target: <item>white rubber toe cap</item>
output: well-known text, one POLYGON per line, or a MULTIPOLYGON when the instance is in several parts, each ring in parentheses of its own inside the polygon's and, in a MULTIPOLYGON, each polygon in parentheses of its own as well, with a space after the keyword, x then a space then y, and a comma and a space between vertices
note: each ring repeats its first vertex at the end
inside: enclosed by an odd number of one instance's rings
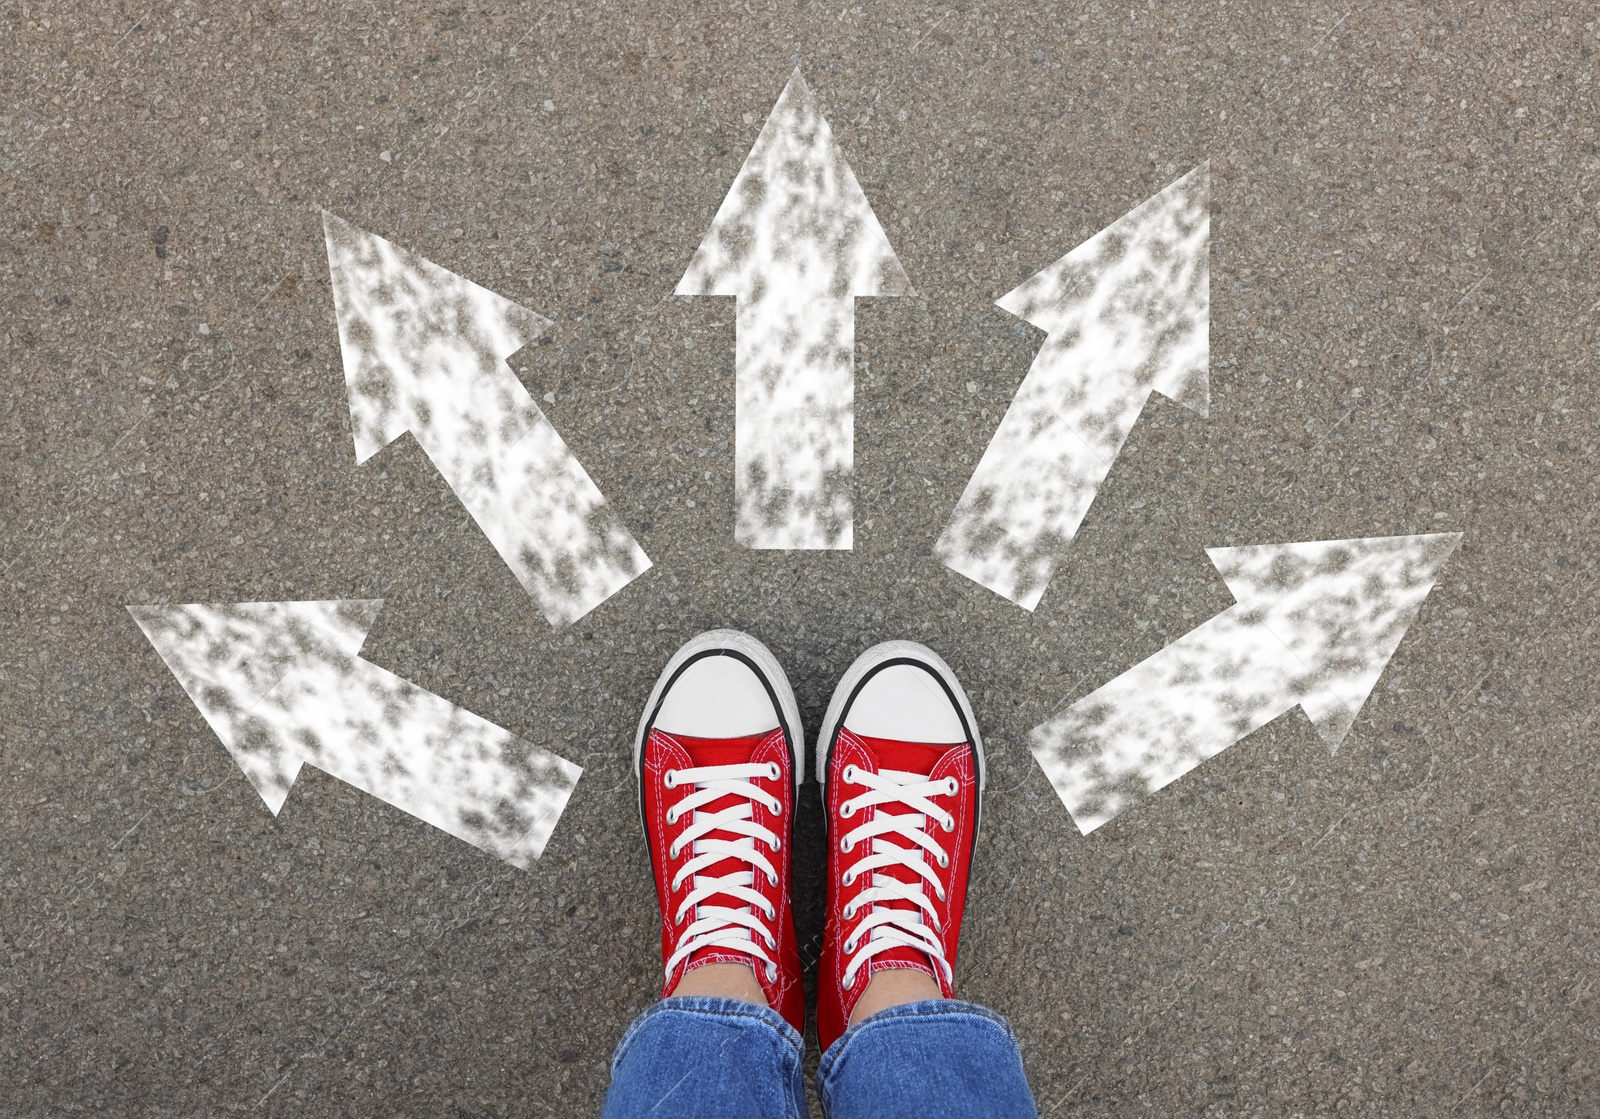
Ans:
POLYGON ((665 733, 700 738, 716 739, 740 737, 766 732, 781 726, 781 720, 770 693, 754 670, 738 657, 723 655, 708 655, 695 660, 673 681, 662 698, 654 726, 665 733))
POLYGON ((906 742, 948 744, 967 741, 959 713, 939 681, 926 669, 912 664, 895 664, 875 672, 865 683, 851 704, 844 722, 846 728, 856 735, 906 742))

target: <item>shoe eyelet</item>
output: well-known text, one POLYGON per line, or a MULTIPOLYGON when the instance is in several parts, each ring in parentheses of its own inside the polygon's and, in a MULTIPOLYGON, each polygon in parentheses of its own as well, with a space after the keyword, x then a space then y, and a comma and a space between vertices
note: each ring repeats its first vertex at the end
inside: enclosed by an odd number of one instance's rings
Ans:
POLYGON ((854 764, 845 766, 841 774, 842 779, 847 782, 856 783, 856 778, 860 772, 854 764))
POLYGON ((856 874, 853 870, 844 872, 842 879, 842 884, 847 887, 853 884, 856 878, 856 874))
POLYGON ((856 908, 854 903, 850 903, 845 905, 842 911, 842 917, 847 920, 851 919, 854 915, 856 908))
POLYGON ((948 856, 941 853, 938 857, 938 863, 941 868, 948 868, 950 860, 948 856))
POLYGON ((779 880, 776 873, 768 873, 769 885, 776 886, 779 880))
POLYGON ((769 780, 777 780, 781 775, 781 770, 779 765, 775 762, 768 763, 767 771, 769 780))
POLYGON ((849 975, 844 980, 844 984, 845 989, 849 990, 853 989, 856 976, 854 975, 849 975))
POLYGON ((947 833, 952 832, 955 827, 955 820, 953 816, 948 816, 941 823, 942 829, 947 833))
POLYGON ((770 903, 769 902, 765 909, 765 914, 768 920, 775 919, 777 911, 775 906, 770 903))
POLYGON ((677 783, 677 771, 673 770, 666 770, 662 776, 662 782, 665 787, 669 789, 675 788, 677 783))
POLYGON ((842 946, 845 953, 853 953, 857 945, 856 938, 850 937, 844 941, 842 946))
POLYGON ((766 964, 766 974, 769 982, 773 981, 777 978, 778 970, 777 966, 772 963, 766 964))
POLYGON ((851 851, 852 845, 848 838, 840 841, 840 851, 847 854, 851 851))
POLYGON ((953 795, 957 793, 959 789, 958 783, 954 777, 948 777, 945 782, 945 788, 947 795, 953 795))
POLYGON ((775 836, 770 842, 770 849, 776 851, 781 849, 781 840, 775 836))
POLYGON ((936 887, 936 897, 940 902, 944 902, 946 899, 946 892, 941 885, 940 887, 936 887))
POLYGON ((665 815, 665 822, 669 825, 676 824, 680 815, 676 809, 668 809, 665 815))
POLYGON ((853 801, 845 801, 840 805, 839 812, 840 817, 844 819, 850 819, 855 813, 856 809, 853 801))

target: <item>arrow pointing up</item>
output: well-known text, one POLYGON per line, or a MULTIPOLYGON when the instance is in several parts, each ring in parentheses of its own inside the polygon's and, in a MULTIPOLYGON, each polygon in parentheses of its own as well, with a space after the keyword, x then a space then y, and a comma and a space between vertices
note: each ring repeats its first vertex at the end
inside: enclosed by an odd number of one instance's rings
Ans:
POLYGON ((1046 339, 934 548, 944 564, 1031 611, 1037 606, 1064 547, 1071 541, 1152 390, 1205 415, 1208 409, 1209 311, 1209 164, 1202 164, 1003 297, 997 305, 1047 332, 1046 339))
POLYGON ((310 764, 524 870, 541 855, 582 769, 357 656, 382 604, 380 599, 127 607, 144 633, 274 815, 279 813, 302 764, 310 764))
POLYGON ((753 549, 849 549, 852 543, 854 297, 913 294, 912 288, 798 68, 779 98, 675 293, 681 296, 718 295, 737 297, 736 383, 736 540, 753 549))
POLYGON ((1460 539, 1459 533, 1208 549, 1237 603, 1032 731, 1033 753, 1084 835, 1296 705, 1302 707, 1325 742, 1336 751, 1460 539))
POLYGON ((633 538, 605 506, 605 499, 504 360, 551 325, 548 320, 324 211, 324 225, 358 464, 409 430, 552 625, 574 622, 652 565, 633 538))

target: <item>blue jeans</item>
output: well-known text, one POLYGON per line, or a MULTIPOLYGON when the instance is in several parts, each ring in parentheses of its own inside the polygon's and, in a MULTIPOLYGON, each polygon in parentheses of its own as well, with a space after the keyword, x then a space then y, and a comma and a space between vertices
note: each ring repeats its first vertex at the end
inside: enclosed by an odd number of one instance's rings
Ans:
MULTIPOLYGON (((661 1001, 639 1016, 624 1035, 612 1061, 612 1080, 603 1111, 604 1119, 803 1119, 807 1113, 802 1073, 803 1039, 775 1010, 735 999, 687 995, 661 1001)), ((1015 1037, 1005 1019, 981 1007, 950 999, 903 1004, 870 1016, 848 1029, 823 1056, 817 1075, 818 1094, 828 1119, 935 1119, 941 1117, 1037 1118, 1015 1037)))

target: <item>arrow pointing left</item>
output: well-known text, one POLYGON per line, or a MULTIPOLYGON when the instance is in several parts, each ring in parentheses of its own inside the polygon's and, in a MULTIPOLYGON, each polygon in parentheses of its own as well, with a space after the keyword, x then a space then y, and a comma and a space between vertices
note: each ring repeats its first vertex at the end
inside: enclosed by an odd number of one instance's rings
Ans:
POLYGON ((360 464, 401 434, 409 430, 495 548, 554 627, 576 621, 650 567, 650 560, 606 505, 603 496, 504 359, 549 328, 549 321, 463 278, 324 211, 324 226, 357 459, 360 464))
POLYGON ((577 766, 359 657, 361 646, 382 605, 381 599, 128 607, 129 612, 271 811, 278 814, 303 763, 311 765, 524 870, 542 853, 580 775, 577 766))
POLYGON ((1336 751, 1460 539, 1459 532, 1212 549, 1208 552, 1238 603, 1032 730, 1033 754, 1084 835, 1296 705, 1303 707, 1323 741, 1336 751))

